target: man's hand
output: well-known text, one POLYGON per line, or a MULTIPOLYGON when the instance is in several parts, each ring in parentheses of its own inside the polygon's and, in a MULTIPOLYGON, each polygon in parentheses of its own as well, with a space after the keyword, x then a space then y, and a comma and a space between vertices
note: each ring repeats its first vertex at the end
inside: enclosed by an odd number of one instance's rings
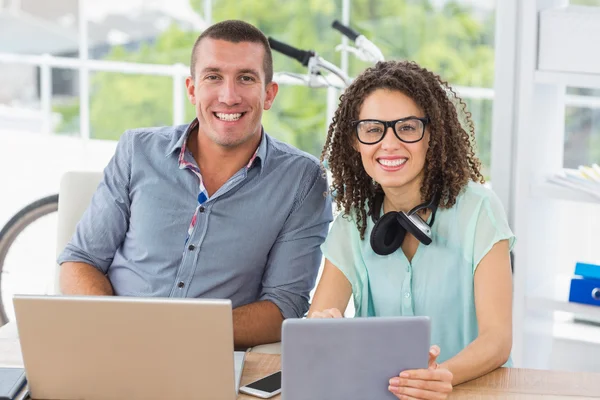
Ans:
POLYGON ((427 369, 405 370, 397 377, 390 378, 388 390, 400 399, 421 399, 442 400, 447 398, 452 391, 452 381, 453 375, 448 369, 440 368, 436 361, 440 351, 439 347, 435 345, 430 348, 429 357, 429 366, 427 369))

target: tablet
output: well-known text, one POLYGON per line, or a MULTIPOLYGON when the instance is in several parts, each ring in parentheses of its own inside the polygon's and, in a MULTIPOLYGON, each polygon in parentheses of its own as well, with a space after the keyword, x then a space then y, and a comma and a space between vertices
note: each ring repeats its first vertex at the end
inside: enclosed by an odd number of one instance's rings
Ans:
POLYGON ((404 370, 428 367, 430 340, 430 322, 429 317, 383 317, 324 319, 289 319, 284 321, 282 331, 282 400, 326 399, 330 400, 363 399, 397 399, 388 391, 389 379, 400 374, 404 370))

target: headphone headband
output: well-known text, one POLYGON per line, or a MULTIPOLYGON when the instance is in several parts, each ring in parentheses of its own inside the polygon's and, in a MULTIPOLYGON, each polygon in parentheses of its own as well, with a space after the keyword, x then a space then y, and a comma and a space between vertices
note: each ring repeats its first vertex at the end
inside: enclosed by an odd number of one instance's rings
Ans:
MULTIPOLYGON (((432 210, 432 219, 429 225, 432 226, 434 222, 436 213, 438 206, 440 196, 437 192, 429 202, 423 203, 416 206, 407 213, 408 217, 412 215, 423 209, 427 209, 428 208, 432 210)), ((384 198, 384 192, 377 192, 374 197, 373 206, 371 217, 374 223, 378 221, 380 216, 384 198)))

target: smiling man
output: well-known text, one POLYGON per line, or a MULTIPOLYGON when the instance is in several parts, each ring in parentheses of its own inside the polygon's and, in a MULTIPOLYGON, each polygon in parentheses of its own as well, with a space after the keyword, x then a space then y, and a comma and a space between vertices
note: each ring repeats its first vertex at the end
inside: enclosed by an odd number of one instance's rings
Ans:
POLYGON ((308 309, 309 292, 313 288, 321 260, 320 244, 324 241, 332 217, 330 199, 326 196, 327 185, 316 158, 272 138, 261 128, 262 111, 270 109, 278 91, 273 75, 272 56, 267 39, 258 29, 242 21, 224 21, 208 28, 197 40, 192 50, 190 77, 186 79, 187 95, 196 112, 196 120, 185 126, 137 129, 125 132, 97 190, 73 237, 58 259, 61 269, 61 291, 66 294, 223 298, 231 299, 233 306, 234 340, 238 348, 279 341, 283 318, 303 316, 308 309))

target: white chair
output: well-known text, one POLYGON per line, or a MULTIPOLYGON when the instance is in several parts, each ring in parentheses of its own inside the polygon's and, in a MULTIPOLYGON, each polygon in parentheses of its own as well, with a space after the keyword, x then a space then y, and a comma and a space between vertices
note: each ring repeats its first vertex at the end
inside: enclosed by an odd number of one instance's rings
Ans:
MULTIPOLYGON (((72 171, 64 174, 60 182, 59 195, 58 216, 57 239, 56 246, 57 256, 61 253, 70 240, 75 231, 76 226, 87 208, 96 189, 102 178, 102 172, 94 172, 72 171)), ((54 293, 60 294, 59 276, 60 272, 60 268, 57 264, 54 285, 54 293)))

